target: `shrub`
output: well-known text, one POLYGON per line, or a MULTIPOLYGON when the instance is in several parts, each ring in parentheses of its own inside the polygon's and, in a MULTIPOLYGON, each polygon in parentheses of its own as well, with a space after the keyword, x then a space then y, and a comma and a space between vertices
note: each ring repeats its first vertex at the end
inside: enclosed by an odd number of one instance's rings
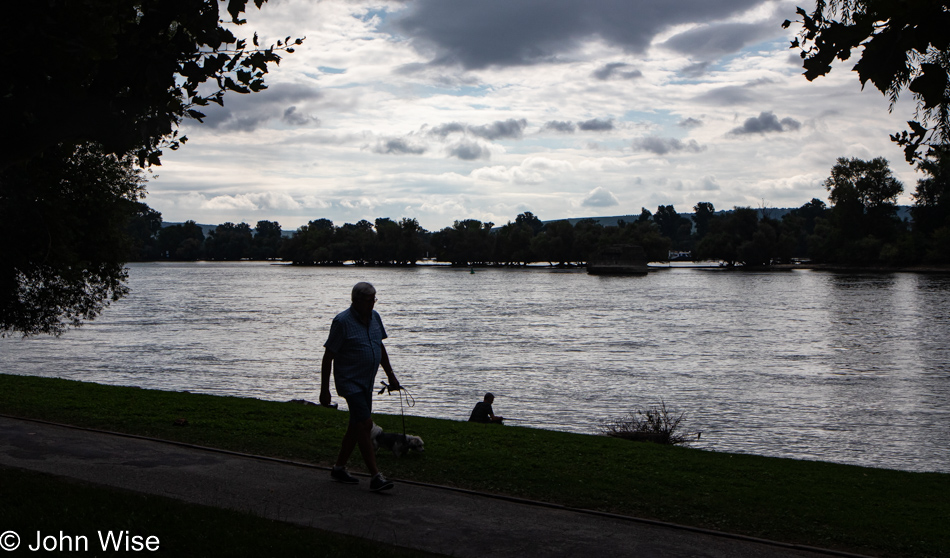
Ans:
POLYGON ((618 419, 605 421, 601 426, 601 431, 606 435, 636 441, 646 441, 664 444, 679 444, 688 445, 693 438, 698 439, 702 433, 692 433, 683 431, 680 427, 685 416, 685 412, 677 414, 674 410, 666 408, 665 402, 661 401, 659 405, 654 405, 645 411, 638 409, 626 416, 618 419))

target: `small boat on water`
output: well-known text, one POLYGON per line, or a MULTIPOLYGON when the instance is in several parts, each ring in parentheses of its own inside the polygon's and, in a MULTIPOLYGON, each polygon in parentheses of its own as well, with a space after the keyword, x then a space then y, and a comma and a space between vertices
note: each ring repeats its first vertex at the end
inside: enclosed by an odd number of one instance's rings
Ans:
POLYGON ((588 274, 601 275, 609 274, 614 275, 644 275, 648 273, 647 259, 646 254, 642 247, 637 245, 611 245, 597 252, 590 260, 587 265, 588 274))

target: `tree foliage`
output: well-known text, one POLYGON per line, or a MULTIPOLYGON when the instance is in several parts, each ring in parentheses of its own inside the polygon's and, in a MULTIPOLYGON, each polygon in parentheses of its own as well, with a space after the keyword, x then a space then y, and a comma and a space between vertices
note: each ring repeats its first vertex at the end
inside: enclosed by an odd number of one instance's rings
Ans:
POLYGON ((130 238, 125 231, 141 204, 136 202, 143 193, 144 178, 129 156, 119 158, 87 144, 73 149, 62 146, 48 149, 25 164, 16 165, 0 175, 0 233, 5 241, 0 267, 0 333, 19 332, 23 334, 59 333, 97 315, 110 300, 116 300, 128 292, 122 281, 127 277, 123 267, 131 247, 130 238))
MULTIPOLYGON (((222 104, 225 92, 247 93, 262 90, 269 63, 279 64, 281 52, 289 52, 304 39, 285 39, 267 48, 259 48, 256 34, 251 45, 235 36, 220 17, 221 0, 49 0, 11 3, 4 10, 4 38, 14 45, 29 45, 29 63, 18 65, 15 77, 4 80, 0 88, 0 114, 8 136, 17 140, 0 154, 0 170, 13 162, 30 159, 52 145, 93 142, 105 152, 120 155, 135 153, 140 165, 159 164, 163 146, 176 149, 185 138, 176 136, 178 125, 186 118, 203 119, 200 107, 213 103, 222 104)), ((229 0, 226 8, 232 24, 241 24, 247 0, 229 0)), ((258 8, 267 0, 253 0, 258 8)))
MULTIPOLYGON (((200 108, 210 103, 222 104, 225 92, 248 93, 262 90, 267 69, 304 40, 286 38, 264 49, 256 36, 249 42, 233 35, 232 27, 241 24, 248 0, 227 0, 226 8, 230 24, 219 16, 225 3, 218 0, 45 0, 4 5, 3 37, 25 53, 17 55, 28 62, 19 64, 0 85, 0 119, 10 140, 0 153, 0 216, 10 254, 0 258, 0 333, 60 333, 67 327, 94 318, 111 301, 125 294, 123 261, 151 250, 201 255, 190 249, 186 238, 173 245, 170 237, 155 234, 157 218, 161 218, 139 201, 144 192, 144 176, 136 169, 159 164, 163 148, 177 149, 186 138, 178 136, 178 127, 186 117, 201 120, 200 108)), ((266 0, 253 0, 259 9, 266 0)), ((202 246, 194 237, 191 248, 202 246)))
MULTIPOLYGON (((792 48, 800 49, 806 78, 811 81, 830 72, 833 60, 848 60, 855 49, 861 48, 861 57, 854 67, 863 86, 870 82, 891 100, 892 106, 906 89, 912 93, 918 104, 918 120, 907 122, 911 130, 892 135, 892 139, 905 148, 905 155, 909 163, 918 158, 921 144, 950 144, 950 58, 947 53, 950 42, 950 4, 945 0, 817 0, 815 9, 811 14, 798 7, 802 28, 798 38, 792 42, 792 48)), ((782 26, 788 27, 791 22, 786 20, 782 26)))

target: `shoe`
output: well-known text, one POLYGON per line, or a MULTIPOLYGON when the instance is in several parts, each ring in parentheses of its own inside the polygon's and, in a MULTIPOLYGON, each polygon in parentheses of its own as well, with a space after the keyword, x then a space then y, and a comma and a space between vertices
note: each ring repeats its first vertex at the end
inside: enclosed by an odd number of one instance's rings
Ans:
POLYGON ((370 485, 370 491, 377 492, 394 488, 394 483, 384 477, 381 473, 377 473, 371 480, 370 485))
POLYGON ((355 477, 349 474, 347 470, 343 467, 334 466, 331 470, 330 476, 333 481, 345 484, 358 484, 359 480, 355 477))

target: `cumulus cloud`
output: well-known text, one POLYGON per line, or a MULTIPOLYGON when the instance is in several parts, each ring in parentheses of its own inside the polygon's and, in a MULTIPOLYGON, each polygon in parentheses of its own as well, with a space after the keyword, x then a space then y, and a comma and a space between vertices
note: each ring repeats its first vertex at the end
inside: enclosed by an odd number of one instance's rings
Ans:
POLYGON ((705 176, 698 182, 699 189, 706 191, 717 191, 722 190, 718 182, 714 176, 705 176))
POLYGON ((609 63, 591 73, 593 78, 605 81, 613 78, 627 80, 642 77, 642 72, 634 68, 629 64, 625 63, 609 63))
POLYGON ((658 155, 665 155, 672 152, 678 152, 683 151, 697 153, 706 150, 705 146, 701 146, 695 140, 691 140, 684 142, 676 138, 653 136, 647 136, 633 140, 632 145, 634 150, 651 152, 658 155))
POLYGON ((561 121, 550 121, 543 124, 542 130, 549 131, 547 130, 564 133, 573 133, 576 129, 575 124, 571 122, 561 121))
POLYGON ((690 128, 695 128, 700 127, 704 124, 701 120, 691 117, 689 117, 676 124, 680 127, 689 129, 690 128))
POLYGON ((593 119, 578 123, 579 129, 583 131, 609 131, 614 129, 614 124, 612 119, 597 119, 593 119))
POLYGON ((563 54, 573 52, 582 42, 598 39, 632 53, 643 53, 657 34, 675 25, 724 19, 758 5, 761 0, 679 0, 672 9, 657 9, 654 0, 601 0, 597 2, 534 0, 481 0, 477 2, 448 2, 444 0, 418 0, 409 4, 406 10, 394 17, 387 29, 412 39, 414 47, 431 56, 430 64, 445 66, 461 65, 465 69, 479 69, 491 66, 514 66, 548 62, 563 54))
POLYGON ((427 148, 423 145, 415 144, 404 138, 393 138, 389 139, 383 139, 379 140, 373 149, 373 152, 383 154, 422 154, 426 152, 427 148))
POLYGON ((590 192, 584 199, 582 202, 583 206, 600 208, 620 205, 620 202, 614 194, 608 190, 602 187, 597 187, 590 192))
POLYGON ((505 121, 497 121, 488 125, 470 127, 469 130, 472 134, 492 141, 498 139, 520 139, 527 124, 525 119, 516 120, 514 119, 509 119, 505 121))
POLYGON ((527 124, 525 119, 516 120, 514 119, 509 119, 504 121, 497 121, 493 123, 485 125, 473 126, 456 122, 444 124, 430 129, 428 133, 433 136, 444 138, 452 134, 462 134, 466 133, 492 141, 499 139, 520 139, 527 124))
POLYGON ((200 204, 203 208, 218 210, 248 210, 252 211, 267 210, 271 211, 299 209, 302 205, 292 197, 286 194, 270 192, 253 193, 230 195, 218 195, 200 204))
POLYGON ((746 119, 742 126, 736 127, 729 132, 730 135, 765 134, 771 132, 781 132, 796 131, 801 128, 801 123, 793 118, 787 117, 780 120, 772 111, 761 112, 759 116, 746 119))
POLYGON ((461 160, 470 161, 490 158, 490 151, 486 148, 477 142, 466 140, 462 140, 448 147, 447 152, 450 157, 456 157, 461 160))
POLYGON ((521 184, 539 184, 544 182, 546 178, 573 171, 574 167, 570 162, 539 156, 527 157, 520 165, 511 167, 500 166, 484 167, 471 172, 472 179, 521 184))
POLYGON ((380 204, 376 200, 366 197, 359 197, 352 199, 343 199, 338 202, 341 207, 350 210, 359 210, 361 211, 372 210, 380 204))
POLYGON ((447 123, 430 129, 428 134, 444 138, 454 133, 465 133, 467 129, 467 126, 459 123, 447 123))

